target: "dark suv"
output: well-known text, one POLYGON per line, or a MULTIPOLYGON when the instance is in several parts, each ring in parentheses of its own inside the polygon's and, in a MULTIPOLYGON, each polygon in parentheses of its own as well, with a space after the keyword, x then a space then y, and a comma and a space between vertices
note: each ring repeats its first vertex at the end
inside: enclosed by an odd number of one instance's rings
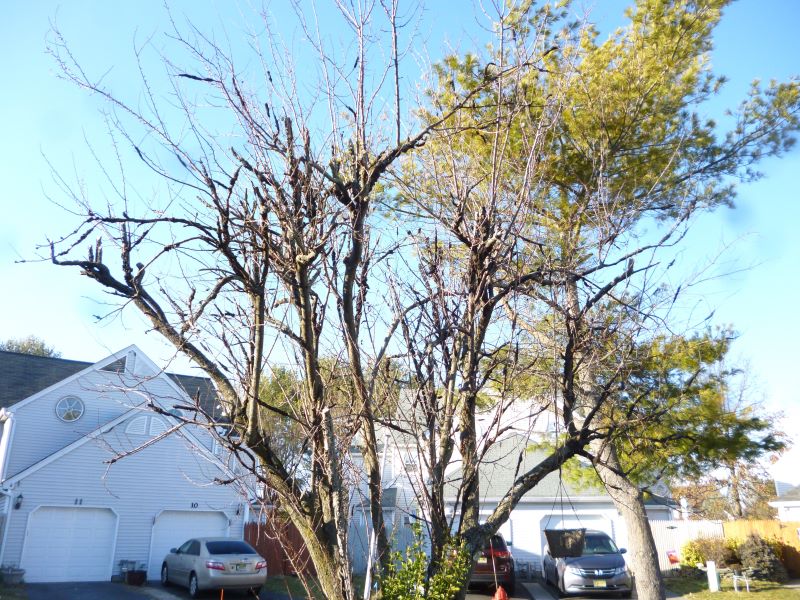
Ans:
POLYGON ((470 585, 501 585, 509 595, 514 595, 516 584, 514 561, 508 545, 501 534, 496 534, 490 537, 483 550, 475 554, 475 566, 470 579, 470 585))
POLYGON ((571 557, 553 557, 548 546, 545 547, 542 563, 542 574, 545 582, 556 586, 560 597, 572 594, 592 593, 613 594, 629 599, 632 594, 632 580, 623 556, 626 550, 618 548, 610 537, 602 531, 586 530, 584 548, 581 556, 571 557))

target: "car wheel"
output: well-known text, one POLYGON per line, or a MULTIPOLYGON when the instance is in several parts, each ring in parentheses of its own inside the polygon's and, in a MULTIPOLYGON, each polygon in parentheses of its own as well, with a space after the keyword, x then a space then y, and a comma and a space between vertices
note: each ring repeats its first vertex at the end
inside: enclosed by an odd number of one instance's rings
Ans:
POLYGON ((161 571, 160 577, 161 585, 165 587, 169 586, 168 566, 165 562, 162 566, 161 571))
POLYGON ((198 582, 196 574, 192 572, 189 579, 189 585, 188 589, 190 597, 194 598, 198 598, 200 595, 200 591, 198 586, 198 582))

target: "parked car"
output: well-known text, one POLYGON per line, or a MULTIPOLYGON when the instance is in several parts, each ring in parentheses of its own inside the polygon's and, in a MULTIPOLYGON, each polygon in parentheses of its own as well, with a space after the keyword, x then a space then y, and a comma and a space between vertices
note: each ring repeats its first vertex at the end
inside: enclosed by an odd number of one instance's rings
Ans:
POLYGON ((542 563, 542 573, 544 581, 557 587, 560 597, 588 592, 619 595, 625 598, 630 598, 632 594, 632 580, 624 559, 625 549, 618 549, 613 540, 603 531, 587 530, 585 534, 585 541, 582 556, 553 558, 548 546, 545 547, 542 563))
POLYGON ((469 585, 501 585, 509 595, 514 595, 516 586, 516 580, 514 562, 509 546, 501 534, 495 534, 489 538, 483 550, 475 555, 475 566, 470 579, 469 585))
POLYGON ((161 585, 178 584, 188 587, 190 597, 197 598, 203 590, 233 589, 258 591, 267 579, 267 563, 249 544, 239 539, 229 538, 197 538, 188 540, 178 548, 173 548, 164 559, 161 569, 161 585))

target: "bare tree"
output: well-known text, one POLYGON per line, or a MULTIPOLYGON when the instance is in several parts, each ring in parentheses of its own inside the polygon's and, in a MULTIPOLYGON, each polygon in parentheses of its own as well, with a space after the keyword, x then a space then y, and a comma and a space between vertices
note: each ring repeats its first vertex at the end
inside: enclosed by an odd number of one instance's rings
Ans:
MULTIPOLYGON (((302 534, 326 598, 355 598, 348 547, 351 488, 364 482, 380 577, 391 558, 383 516, 378 431, 382 426, 415 447, 426 474, 414 484, 432 539, 431 574, 438 570, 447 538, 455 530, 471 553, 499 528, 525 494, 576 453, 593 460, 619 506, 631 506, 634 526, 642 495, 627 482, 606 439, 615 432, 607 407, 627 375, 630 352, 665 321, 670 298, 662 292, 659 252, 679 242, 695 209, 726 201, 724 178, 789 145, 786 132, 796 125, 796 88, 774 87, 770 103, 754 102, 725 144, 711 141, 710 125, 682 124, 683 108, 711 94, 713 80, 686 83, 682 60, 693 70, 701 60, 714 14, 687 25, 692 35, 676 33, 676 80, 694 88, 658 96, 647 78, 612 111, 604 101, 619 98, 621 83, 602 88, 609 69, 591 51, 590 35, 547 8, 497 6, 496 40, 485 56, 450 57, 437 67, 427 98, 412 103, 418 123, 404 127, 399 73, 401 17, 397 2, 337 3, 340 27, 350 34, 350 45, 334 48, 324 41, 313 13, 295 12, 314 59, 313 68, 294 64, 269 18, 265 18, 266 38, 253 38, 263 77, 244 76, 221 46, 195 29, 175 27, 171 38, 189 58, 189 66, 163 59, 171 89, 167 101, 143 77, 144 100, 128 103, 85 72, 57 31, 51 49, 68 80, 106 100, 119 165, 126 165, 125 146, 162 183, 151 201, 143 202, 122 167, 118 177, 100 160, 114 200, 100 203, 59 179, 85 218, 73 232, 48 244, 52 263, 77 269, 148 319, 153 328, 211 377, 221 397, 227 424, 222 439, 248 473, 269 489, 302 534), (509 415, 523 410, 528 418, 555 414, 561 428, 558 446, 543 462, 518 470, 484 522, 481 516, 481 467, 487 453, 509 428, 509 415), (386 372, 394 363, 411 374, 409 407, 387 385, 386 372), (289 422, 307 462, 288 458, 273 419, 289 422), (296 380, 282 399, 271 387, 270 365, 288 364, 296 380), (656 237, 643 235, 639 225, 651 217, 667 224, 656 237), (350 472, 350 446, 359 446, 363 474, 350 472), (536 382, 536 395, 520 392, 522 379, 536 382), (487 407, 488 427, 477 427, 481 407, 487 407), (460 480, 447 479, 453 463, 460 464, 460 480), (668 131, 653 143, 644 132, 668 131)), ((217 417, 197 406, 193 420, 219 434, 217 417)), ((606 53, 627 69, 626 39, 606 53)), ((649 597, 662 595, 657 573, 649 597)), ((671 32, 670 12, 657 22, 671 32)), ((646 10, 637 24, 649 32, 646 10)), ((527 449, 516 448, 519 466, 527 449)))
MULTIPOLYGON (((396 4, 361 5, 338 4, 341 25, 353 35, 344 57, 325 46, 313 15, 296 10, 300 25, 315 54, 318 79, 310 90, 274 33, 257 56, 263 66, 263 79, 257 83, 244 79, 227 53, 215 41, 189 26, 187 35, 176 24, 170 37, 191 60, 188 66, 163 59, 171 89, 169 102, 151 88, 142 68, 143 102, 127 102, 85 71, 57 30, 50 49, 67 79, 105 100, 113 139, 120 175, 112 176, 109 165, 99 160, 115 198, 104 205, 85 196, 81 188, 58 179, 85 218, 73 232, 49 243, 51 261, 57 265, 76 268, 119 300, 120 308, 132 307, 146 317, 153 328, 210 376, 220 395, 226 427, 221 435, 216 417, 195 406, 195 421, 219 435, 249 474, 268 488, 303 536, 326 598, 355 597, 348 553, 349 492, 346 462, 351 443, 359 446, 368 487, 367 495, 380 568, 390 560, 381 504, 382 487, 376 435, 376 377, 400 320, 385 326, 380 309, 386 301, 369 286, 400 242, 382 237, 375 205, 386 170, 445 124, 483 90, 521 67, 502 65, 422 123, 414 134, 403 135, 398 78, 398 12, 396 4), (163 184, 152 201, 142 202, 126 174, 125 144, 163 184), (296 364, 299 384, 282 402, 263 392, 269 361, 296 364), (305 441, 301 452, 309 456, 307 472, 288 459, 268 422, 271 417, 290 421, 305 441), (338 394, 326 365, 332 356, 347 376, 349 395, 338 394), (88 240, 92 241, 85 257, 75 257, 88 240), (381 27, 388 28, 390 41, 384 48, 381 27), (372 65, 374 56, 386 56, 385 64, 372 65), (395 93, 383 94, 391 79, 395 93)), ((477 347, 469 348, 459 340, 472 379, 478 376, 477 347)), ((493 252, 491 239, 476 231, 475 261, 493 252)), ((478 386, 471 380, 460 420, 468 425, 478 386)), ((469 320, 486 320, 488 312, 475 303, 468 308, 469 320)), ((471 291, 476 302, 486 293, 486 282, 471 291)), ((420 304, 414 300, 403 316, 420 304)))

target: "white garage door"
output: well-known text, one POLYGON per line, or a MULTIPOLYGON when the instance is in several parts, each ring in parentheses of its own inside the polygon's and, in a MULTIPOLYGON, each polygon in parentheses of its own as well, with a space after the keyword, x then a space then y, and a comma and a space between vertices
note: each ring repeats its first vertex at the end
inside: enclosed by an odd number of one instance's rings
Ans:
POLYGON ((21 568, 25 569, 25 581, 32 582, 99 581, 109 581, 111 577, 117 517, 110 509, 73 507, 39 507, 30 513, 22 555, 21 568))
POLYGON ((158 579, 160 575, 160 569, 164 558, 171 548, 177 547, 190 538, 224 536, 228 535, 228 518, 224 513, 216 511, 162 511, 155 520, 152 533, 150 555, 148 567, 148 579, 158 579))

